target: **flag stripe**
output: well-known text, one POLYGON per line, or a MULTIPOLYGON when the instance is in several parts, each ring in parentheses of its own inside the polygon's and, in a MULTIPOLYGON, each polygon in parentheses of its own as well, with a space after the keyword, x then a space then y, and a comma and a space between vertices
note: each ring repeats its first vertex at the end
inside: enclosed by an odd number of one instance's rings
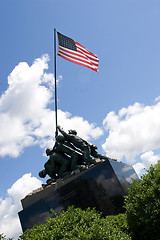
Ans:
POLYGON ((71 57, 71 56, 64 53, 58 54, 60 56, 66 57, 64 58, 69 60, 67 61, 74 61, 74 63, 77 62, 77 64, 80 63, 86 64, 86 66, 89 66, 93 68, 94 70, 98 68, 93 64, 88 61, 85 61, 79 58, 71 57))
POLYGON ((82 53, 78 51, 75 53, 73 53, 75 52, 71 50, 67 50, 62 47, 59 47, 58 54, 59 56, 61 53, 66 55, 67 56, 74 57, 72 58, 77 58, 77 59, 79 58, 80 59, 91 63, 92 61, 92 64, 96 65, 98 68, 98 62, 91 60, 83 54, 82 53))
POLYGON ((59 45, 58 50, 57 56, 58 55, 67 60, 75 63, 89 68, 93 70, 98 72, 98 65, 99 61, 98 57, 89 51, 87 49, 77 42, 59 33, 58 34, 58 41, 59 45))
POLYGON ((87 64, 86 68, 87 67, 90 65, 94 70, 98 68, 98 63, 95 63, 86 57, 85 55, 78 52, 77 51, 75 55, 74 51, 71 50, 67 51, 68 49, 67 50, 63 49, 61 48, 63 47, 59 47, 58 55, 61 56, 62 54, 64 58, 65 55, 65 59, 70 61, 74 60, 74 64, 76 61, 78 65, 79 62, 80 63, 80 61, 83 62, 83 66, 85 66, 85 62, 87 64), (78 59, 81 60, 79 61, 78 62, 78 59), (76 60, 77 58, 77 61, 76 60))
POLYGON ((90 56, 92 56, 97 59, 99 58, 94 54, 89 51, 80 44, 78 42, 74 41, 76 44, 76 46, 83 50, 83 52, 87 53, 85 54, 90 54, 90 56))
POLYGON ((79 58, 74 57, 70 57, 72 56, 65 54, 67 53, 58 53, 58 55, 66 59, 67 60, 71 61, 75 63, 80 64, 82 65, 82 63, 84 67, 85 65, 88 66, 89 66, 95 70, 98 68, 93 64, 92 64, 89 62, 83 60, 79 58))
POLYGON ((76 61, 72 59, 71 61, 69 58, 62 55, 57 54, 60 56, 66 60, 67 60, 80 65, 83 66, 84 66, 93 70, 99 72, 96 67, 91 67, 93 66, 89 64, 88 66, 85 62, 85 65, 84 62, 76 61))
MULTIPOLYGON (((75 55, 83 57, 88 58, 87 56, 82 53, 79 49, 76 51, 64 48, 65 47, 59 46, 59 51, 62 50, 60 51, 67 52, 69 54, 75 55)), ((90 58, 90 60, 91 60, 96 64, 97 63, 98 65, 99 60, 96 58, 90 58)))
POLYGON ((90 61, 92 61, 96 63, 97 63, 100 61, 96 58, 94 58, 88 54, 83 55, 85 54, 81 51, 83 50, 81 50, 78 48, 77 47, 77 52, 81 53, 82 55, 90 59, 90 61))
POLYGON ((74 56, 69 55, 64 52, 59 52, 58 55, 64 58, 64 56, 66 60, 73 62, 78 64, 83 63, 83 67, 86 63, 86 67, 90 66, 91 67, 95 70, 97 69, 97 65, 96 67, 95 64, 91 63, 90 61, 86 61, 81 58, 77 58, 74 56))

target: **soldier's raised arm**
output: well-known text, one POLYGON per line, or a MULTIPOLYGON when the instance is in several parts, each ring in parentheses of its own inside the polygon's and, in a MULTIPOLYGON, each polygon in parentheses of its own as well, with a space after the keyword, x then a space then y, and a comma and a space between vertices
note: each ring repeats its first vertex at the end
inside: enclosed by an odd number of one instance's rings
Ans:
POLYGON ((66 140, 70 140, 70 135, 68 134, 58 125, 57 128, 62 134, 64 136, 66 140))

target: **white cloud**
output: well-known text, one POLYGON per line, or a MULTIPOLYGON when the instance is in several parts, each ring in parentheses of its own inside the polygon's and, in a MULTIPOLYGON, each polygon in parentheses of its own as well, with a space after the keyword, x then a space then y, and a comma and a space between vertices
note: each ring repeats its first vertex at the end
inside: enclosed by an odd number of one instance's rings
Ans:
MULTIPOLYGON (((45 55, 38 59, 30 66, 24 62, 19 63, 14 69, 8 78, 8 88, 5 92, 0 99, 0 130, 1 134, 0 139, 0 155, 2 156, 9 155, 13 157, 17 157, 23 150, 23 148, 32 145, 36 143, 35 139, 34 130, 41 127, 41 119, 51 111, 47 109, 47 105, 52 98, 52 94, 51 90, 43 85, 43 81, 45 82, 47 77, 48 83, 53 82, 53 75, 45 73, 45 71, 48 67, 47 61, 49 60, 48 55, 45 55)), ((50 130, 53 131, 53 126, 50 130)))
POLYGON ((120 109, 119 113, 111 112, 107 115, 103 122, 105 128, 108 132, 108 136, 103 146, 104 151, 105 150, 106 154, 110 156, 119 160, 125 159, 128 163, 133 163, 136 161, 136 157, 141 157, 142 164, 138 163, 134 165, 138 172, 144 167, 148 167, 151 163, 155 163, 158 156, 154 156, 153 151, 160 149, 160 120, 159 122, 160 116, 160 102, 158 102, 154 105, 150 106, 145 106, 139 103, 135 103, 134 105, 127 107, 129 108, 124 108, 120 109))
POLYGON ((147 169, 149 168, 151 164, 154 165, 155 165, 160 158, 160 155, 154 155, 154 152, 152 151, 147 151, 149 152, 145 152, 145 153, 141 155, 141 158, 143 163, 147 169))
POLYGON ((67 112, 63 112, 59 110, 58 115, 58 121, 59 125, 63 126, 64 130, 74 129, 78 131, 77 132, 78 136, 79 136, 85 139, 85 140, 89 140, 91 138, 96 139, 102 135, 103 133, 102 129, 98 127, 97 128, 95 124, 92 123, 91 125, 87 120, 85 120, 81 117, 77 116, 73 116, 69 113, 67 112))
MULTIPOLYGON (((48 64, 49 58, 47 54, 40 58, 36 59, 30 67, 26 62, 19 63, 12 71, 8 78, 8 88, 0 98, 0 133, 1 131, 0 140, 0 156, 4 156, 8 155, 12 157, 17 157, 21 152, 22 154, 24 148, 38 143, 42 148, 47 146, 52 142, 53 145, 53 139, 55 132, 55 114, 48 106, 49 103, 53 102, 53 95, 54 81, 53 74, 44 72, 48 69, 48 64)), ((63 127, 79 129, 82 137, 86 139, 96 138, 102 134, 102 130, 93 124, 89 124, 87 121, 80 117, 72 117, 70 113, 59 111, 58 114, 59 122, 63 127)), ((60 76, 58 80, 62 80, 62 76, 60 76)))
POLYGON ((137 162, 137 163, 133 165, 133 167, 136 172, 138 176, 140 176, 145 168, 144 164, 140 162, 137 162))
POLYGON ((152 165, 150 164, 155 165, 157 163, 160 158, 160 155, 158 154, 156 155, 155 156, 153 151, 149 151, 144 153, 140 156, 140 158, 142 162, 138 162, 135 164, 133 166, 138 175, 140 175, 145 172, 144 169, 146 170, 150 168, 149 167, 152 165))
POLYGON ((155 97, 155 102, 159 102, 160 101, 160 97, 159 95, 156 99, 155 97))
POLYGON ((20 200, 23 198, 29 193, 38 188, 41 187, 42 182, 36 178, 31 176, 31 173, 24 175, 12 185, 12 187, 7 191, 8 195, 5 199, 0 199, 0 233, 4 233, 7 237, 13 237, 18 238, 18 237, 22 232, 22 231, 20 223, 18 216, 18 212, 23 209, 22 208, 20 200))

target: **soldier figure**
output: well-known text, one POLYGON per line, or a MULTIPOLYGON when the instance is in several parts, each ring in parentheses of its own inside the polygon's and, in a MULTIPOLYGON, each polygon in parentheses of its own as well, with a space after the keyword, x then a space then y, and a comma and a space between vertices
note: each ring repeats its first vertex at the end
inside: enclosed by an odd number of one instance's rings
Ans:
POLYGON ((43 170, 39 172, 39 176, 43 178, 48 174, 51 178, 52 179, 62 178, 68 174, 71 174, 76 168, 82 169, 87 168, 83 165, 86 163, 89 164, 93 164, 97 162, 93 158, 98 158, 107 160, 109 158, 101 154, 96 151, 97 147, 94 145, 88 142, 77 136, 77 134, 76 130, 69 130, 68 134, 59 126, 56 128, 60 131, 61 135, 56 136, 56 141, 54 146, 53 149, 47 149, 46 152, 47 156, 49 156, 49 160, 44 164, 44 170, 43 170))
POLYGON ((61 152, 62 154, 62 151, 65 155, 70 156, 71 166, 70 165, 71 171, 72 171, 78 168, 80 164, 83 164, 83 155, 82 151, 79 150, 74 147, 74 145, 66 141, 65 140, 64 136, 60 135, 59 134, 56 138, 56 142, 54 146, 53 151, 57 152, 61 152))
POLYGON ((44 170, 43 170, 39 172, 39 176, 43 178, 48 174, 52 179, 55 179, 59 177, 63 177, 68 174, 69 174, 70 166, 71 161, 70 158, 62 153, 58 152, 53 152, 53 150, 49 149, 47 149, 46 152, 47 156, 50 156, 48 161, 46 162, 44 166, 44 170))
POLYGON ((91 151, 89 143, 81 138, 77 136, 77 132, 74 130, 69 130, 69 131, 68 135, 60 126, 57 126, 57 129, 61 132, 64 137, 65 140, 72 144, 77 148, 81 149, 83 153, 83 156, 84 162, 91 163, 95 163, 95 162, 90 156, 91 151))

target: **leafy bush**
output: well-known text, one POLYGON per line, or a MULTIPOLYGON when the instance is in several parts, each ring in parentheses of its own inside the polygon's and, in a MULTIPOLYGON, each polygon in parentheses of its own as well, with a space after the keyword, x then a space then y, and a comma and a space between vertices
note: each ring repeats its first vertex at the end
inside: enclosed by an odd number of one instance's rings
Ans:
POLYGON ((106 240, 104 239, 111 240, 118 240, 120 239, 127 240, 131 239, 128 233, 128 229, 126 221, 126 215, 122 214, 115 216, 109 216, 105 218, 102 218, 100 213, 96 212, 96 209, 89 209, 83 210, 79 208, 69 207, 66 212, 62 212, 54 218, 48 218, 46 223, 38 226, 34 226, 32 229, 28 230, 21 235, 19 239, 24 240, 55 240, 61 239, 82 240, 106 240))
POLYGON ((125 202, 126 211, 127 217, 127 221, 130 229, 133 233, 133 239, 141 239, 146 240, 144 239, 160 240, 160 161, 157 165, 151 166, 147 173, 142 176, 140 180, 134 181, 129 190, 129 195, 126 197, 125 202))

